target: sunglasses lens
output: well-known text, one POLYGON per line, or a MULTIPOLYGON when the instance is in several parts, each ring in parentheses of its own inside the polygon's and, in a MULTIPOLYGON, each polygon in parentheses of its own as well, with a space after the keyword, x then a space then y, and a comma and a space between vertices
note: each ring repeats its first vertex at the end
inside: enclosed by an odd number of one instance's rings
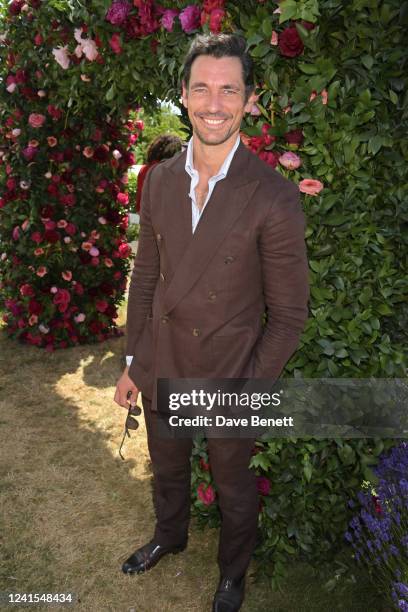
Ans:
POLYGON ((129 414, 133 416, 138 416, 140 415, 142 411, 141 410, 138 406, 132 406, 129 411, 129 414))
POLYGON ((128 416, 126 420, 126 427, 129 429, 135 430, 138 429, 139 425, 138 421, 135 419, 129 416, 128 416))

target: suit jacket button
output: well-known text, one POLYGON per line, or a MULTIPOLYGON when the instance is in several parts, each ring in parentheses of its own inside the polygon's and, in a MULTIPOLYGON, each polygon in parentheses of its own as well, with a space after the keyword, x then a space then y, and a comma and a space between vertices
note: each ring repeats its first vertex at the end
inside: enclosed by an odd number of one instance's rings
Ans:
POLYGON ((215 301, 217 296, 215 292, 211 291, 210 291, 208 295, 208 297, 209 301, 215 302, 213 301, 215 301))
POLYGON ((199 328, 194 328, 192 331, 193 336, 197 336, 196 337, 200 336, 201 332, 199 328))
POLYGON ((165 275, 162 273, 160 273, 160 279, 163 283, 165 280, 165 275))
POLYGON ((166 315, 164 315, 161 317, 161 321, 163 325, 164 324, 168 323, 169 319, 170 318, 166 315))
POLYGON ((234 260, 235 262, 235 257, 230 255, 226 257, 224 261, 225 264, 229 264, 233 262, 234 260))

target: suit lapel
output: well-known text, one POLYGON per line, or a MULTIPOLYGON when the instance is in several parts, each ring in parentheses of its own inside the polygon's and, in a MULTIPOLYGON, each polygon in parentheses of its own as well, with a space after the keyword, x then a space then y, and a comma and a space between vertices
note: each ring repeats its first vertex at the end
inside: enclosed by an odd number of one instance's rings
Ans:
POLYGON ((190 184, 190 178, 185 171, 183 162, 182 171, 185 176, 180 175, 180 161, 186 159, 182 155, 171 168, 173 172, 177 171, 177 198, 182 200, 182 227, 178 227, 178 235, 173 218, 172 229, 168 231, 170 242, 168 246, 172 248, 176 246, 181 256, 175 272, 164 297, 164 305, 166 313, 170 312, 189 291, 204 272, 208 264, 222 244, 226 235, 230 230, 243 211, 259 182, 250 178, 248 171, 251 155, 241 142, 234 156, 226 178, 218 182, 215 186, 211 197, 204 210, 194 235, 191 228, 191 201, 188 195, 190 184), (184 190, 181 194, 180 187, 184 190))

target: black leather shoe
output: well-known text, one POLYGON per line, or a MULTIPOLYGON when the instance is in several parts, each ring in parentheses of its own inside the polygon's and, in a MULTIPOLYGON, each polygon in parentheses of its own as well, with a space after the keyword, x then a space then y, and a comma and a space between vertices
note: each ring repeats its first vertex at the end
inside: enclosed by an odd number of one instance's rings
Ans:
POLYGON ((152 541, 138 549, 126 560, 122 566, 122 571, 127 574, 139 574, 147 571, 156 565, 163 556, 170 553, 175 554, 181 552, 186 548, 186 544, 178 547, 164 547, 155 543, 156 542, 152 541))
POLYGON ((240 609, 244 599, 245 587, 245 575, 241 579, 237 579, 225 577, 221 577, 213 602, 212 612, 238 612, 240 609))

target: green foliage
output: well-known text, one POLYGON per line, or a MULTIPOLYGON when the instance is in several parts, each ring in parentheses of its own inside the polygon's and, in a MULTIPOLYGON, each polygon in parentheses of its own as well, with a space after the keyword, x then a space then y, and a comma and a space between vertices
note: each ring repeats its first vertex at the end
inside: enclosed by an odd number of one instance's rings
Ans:
POLYGON ((152 111, 147 112, 142 109, 138 114, 138 118, 143 120, 144 128, 140 138, 137 142, 135 150, 137 163, 141 164, 145 163, 147 149, 150 144, 157 136, 165 134, 170 134, 178 136, 184 140, 188 139, 189 135, 179 116, 173 111, 169 105, 163 104, 157 112, 152 111))

